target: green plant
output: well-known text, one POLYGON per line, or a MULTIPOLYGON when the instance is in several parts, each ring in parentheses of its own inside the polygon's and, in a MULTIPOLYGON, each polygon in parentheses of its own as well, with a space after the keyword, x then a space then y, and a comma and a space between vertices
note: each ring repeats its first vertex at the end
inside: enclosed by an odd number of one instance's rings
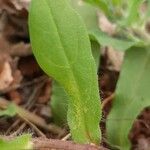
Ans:
POLYGON ((150 61, 150 35, 145 27, 148 22, 148 17, 150 14, 150 1, 136 0, 127 1, 121 0, 104 1, 108 4, 107 9, 99 7, 100 2, 105 2, 102 0, 83 0, 89 3, 98 7, 106 16, 110 22, 115 23, 116 26, 115 33, 113 36, 108 35, 99 30, 93 31, 91 32, 91 36, 98 41, 101 45, 106 46, 112 46, 116 50, 125 51, 125 55, 120 77, 117 86, 115 98, 113 104, 112 109, 106 123, 107 125, 107 134, 108 140, 111 144, 116 146, 122 150, 126 150, 130 148, 130 143, 128 137, 128 135, 134 121, 138 115, 145 107, 150 105, 149 99, 150 93, 149 95, 150 81, 149 77, 150 75, 150 69, 149 65, 150 61), (141 5, 148 5, 143 12, 140 9, 141 5), (112 15, 108 15, 106 11, 108 8, 112 15), (108 40, 110 42, 108 45, 108 40))
MULTIPOLYGON (((95 23, 95 16, 92 12, 89 20, 86 19, 88 12, 85 7, 79 8, 74 0, 70 1, 71 0, 40 0, 42 1, 32 0, 30 11, 29 23, 31 40, 34 54, 40 65, 46 73, 54 78, 52 101, 52 107, 54 111, 54 116, 58 119, 58 123, 66 123, 66 109, 68 108, 67 118, 73 139, 77 142, 84 143, 99 143, 101 136, 99 128, 99 122, 101 114, 96 73, 96 66, 92 56, 89 39, 97 43, 102 46, 111 46, 116 50, 125 51, 125 56, 117 86, 116 93, 112 108, 107 120, 107 132, 108 142, 122 150, 127 150, 130 146, 128 135, 134 121, 138 115, 145 107, 150 105, 149 101, 150 75, 150 68, 148 64, 150 63, 150 35, 145 27, 149 21, 150 11, 150 0, 133 0, 129 1, 121 0, 83 0, 98 8, 108 18, 111 23, 115 24, 115 31, 113 35, 102 32, 102 30, 98 28, 97 23, 95 23), (89 37, 80 16, 71 8, 69 4, 70 2, 82 17, 88 29, 89 37), (140 10, 142 4, 147 6, 144 11, 140 10)), ((94 13, 96 11, 92 8, 94 13)))
MULTIPOLYGON (((52 88, 52 94, 50 104, 52 109, 53 117, 55 123, 61 126, 67 125, 67 113, 68 101, 68 97, 63 88, 55 81, 53 81, 52 88)), ((98 20, 97 16, 96 9, 88 4, 84 3, 81 5, 79 5, 80 0, 72 0, 68 2, 70 2, 72 7, 80 14, 84 21, 87 28, 89 32, 94 29, 98 29, 98 20)), ((94 58, 98 69, 99 66, 100 50, 100 48, 99 44, 95 40, 91 40, 91 44, 92 52, 94 58)))
POLYGON ((99 144, 101 136, 99 126, 100 117, 101 117, 99 96, 95 62, 92 56, 89 39, 85 26, 82 21, 81 17, 70 7, 67 0, 42 0, 38 1, 36 0, 32 0, 30 9, 29 24, 30 34, 33 51, 36 58, 40 65, 46 73, 53 77, 64 89, 68 96, 68 122, 72 135, 73 139, 77 142, 84 143, 94 143, 99 144))
POLYGON ((8 116, 12 117, 16 115, 17 113, 17 109, 15 105, 16 104, 12 104, 12 103, 8 105, 8 106, 5 110, 1 110, 0 108, 0 116, 8 116))
POLYGON ((114 101, 112 110, 108 118, 107 123, 107 127, 108 133, 107 135, 110 142, 114 145, 116 145, 125 150, 130 149, 130 143, 128 137, 128 135, 133 123, 138 115, 145 107, 150 105, 149 99, 150 95, 149 91, 150 85, 149 86, 150 81, 150 77, 149 79, 150 73, 150 48, 142 47, 132 47, 126 52, 124 62, 122 68, 121 74, 117 85, 115 100, 114 101), (115 132, 115 137, 114 135, 115 132))
POLYGON ((30 142, 31 138, 31 136, 27 134, 25 135, 20 136, 15 139, 11 140, 8 140, 0 139, 0 148, 3 150, 16 150, 19 149, 17 150, 22 149, 32 149, 32 143, 30 142))
MULTIPOLYGON (((52 93, 50 103, 52 111, 54 122, 60 126, 66 126, 67 124, 67 118, 68 102, 68 97, 66 93, 63 88, 64 87, 62 87, 55 81, 53 81, 52 88, 52 93)), ((100 47, 98 43, 94 41, 91 41, 91 43, 92 53, 96 63, 97 69, 99 66, 100 51, 100 47)))

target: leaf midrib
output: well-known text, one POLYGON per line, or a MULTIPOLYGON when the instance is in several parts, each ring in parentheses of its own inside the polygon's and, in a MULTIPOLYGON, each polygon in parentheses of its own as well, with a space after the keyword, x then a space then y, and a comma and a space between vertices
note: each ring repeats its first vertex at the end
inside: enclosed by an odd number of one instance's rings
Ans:
MULTIPOLYGON (((51 16, 54 24, 56 28, 57 33, 60 43, 61 46, 63 50, 64 54, 65 58, 66 56, 67 63, 69 67, 70 72, 75 84, 75 86, 77 90, 79 97, 80 101, 79 102, 80 110, 84 110, 80 108, 84 108, 81 106, 83 105, 81 101, 82 100, 81 96, 82 97, 80 93, 82 92, 78 89, 80 89, 75 78, 74 73, 72 69, 72 67, 68 60, 68 58, 65 51, 63 44, 63 43, 60 37, 61 37, 61 33, 60 35, 59 30, 56 22, 53 16, 53 12, 52 11, 50 6, 49 8, 49 2, 48 4, 47 0, 45 0, 46 3, 49 9, 47 9, 51 12, 49 13, 52 14, 51 16)), ((85 111, 81 111, 83 117, 82 118, 83 122, 84 120, 84 127, 87 132, 88 136, 89 134, 88 133, 88 129, 85 122, 85 116, 86 116, 84 112, 85 111)), ((79 39, 78 42, 79 44, 79 39)), ((90 136, 89 138, 91 139, 90 136)))

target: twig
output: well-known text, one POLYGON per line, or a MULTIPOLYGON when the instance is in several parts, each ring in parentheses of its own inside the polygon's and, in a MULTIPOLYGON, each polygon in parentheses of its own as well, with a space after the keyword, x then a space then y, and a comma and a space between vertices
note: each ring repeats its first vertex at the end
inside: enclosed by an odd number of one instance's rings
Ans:
POLYGON ((45 79, 42 83, 41 83, 35 88, 34 89, 27 102, 24 107, 25 108, 29 110, 31 109, 34 104, 36 100, 36 97, 38 97, 40 93, 41 88, 43 87, 46 81, 45 79), (45 82, 44 83, 44 81, 45 81, 45 82))
POLYGON ((17 56, 21 57, 24 56, 28 56, 32 54, 31 45, 29 44, 25 44, 24 42, 20 42, 20 43, 14 45, 10 45, 11 47, 11 51, 9 51, 9 54, 12 56, 17 56))
POLYGON ((38 78, 37 78, 32 81, 22 84, 16 84, 2 91, 0 91, 0 95, 4 94, 12 90, 19 89, 17 88, 22 88, 26 86, 32 86, 30 85, 35 84, 43 81, 47 79, 48 78, 44 75, 45 76, 42 76, 38 78))
POLYGON ((68 140, 71 136, 71 134, 69 132, 68 134, 60 140, 64 141, 68 140))
POLYGON ((105 99, 104 100, 101 107, 102 107, 103 110, 107 104, 111 101, 113 101, 111 100, 115 97, 115 93, 111 94, 110 96, 105 99))
POLYGON ((61 133, 62 131, 62 129, 61 128, 56 126, 57 125, 51 125, 53 124, 47 125, 45 121, 45 120, 38 116, 20 107, 16 106, 18 114, 23 120, 24 118, 33 123, 45 129, 50 131, 55 134, 61 133))
POLYGON ((36 131, 38 135, 44 138, 46 138, 45 134, 41 131, 32 123, 26 119, 24 117, 24 121, 28 124, 36 131))
MULTIPOLYGON (((98 146, 91 144, 78 144, 71 141, 64 141, 52 139, 42 138, 43 137, 39 138, 34 138, 32 139, 33 147, 34 150, 45 150, 43 149, 50 150, 54 149, 57 150, 107 150, 109 149, 99 146, 98 146)), ((11 140, 15 138, 16 137, 8 136, 0 136, 1 139, 7 140, 11 140)))
MULTIPOLYGON (((30 96, 27 103, 26 102, 25 106, 23 106, 25 109, 30 110, 33 105, 35 101, 34 101, 36 93, 40 93, 38 91, 40 90, 42 86, 41 87, 41 83, 40 86, 36 86, 38 87, 34 89, 34 90, 30 96)), ((7 135, 14 127, 15 129, 15 125, 16 126, 20 123, 20 119, 18 119, 13 123, 15 124, 12 124, 9 128, 6 133, 7 135)), ((44 83, 44 82, 43 81, 43 83, 44 83)), ((42 83, 42 85, 43 85, 43 84, 42 83)))
MULTIPOLYGON (((16 111, 19 117, 23 119, 25 118, 26 119, 34 124, 36 124, 38 126, 42 127, 42 128, 47 130, 55 134, 57 134, 61 133, 63 136, 64 132, 60 127, 59 127, 55 125, 51 124, 47 125, 49 124, 46 124, 45 120, 35 114, 32 113, 26 110, 25 109, 14 104, 16 111)), ((10 103, 10 102, 2 98, 0 98, 0 107, 6 109, 7 107, 10 103)))
POLYGON ((7 130, 5 134, 8 135, 15 126, 18 126, 16 125, 20 123, 20 119, 17 119, 7 130))
MULTIPOLYGON (((28 124, 36 131, 39 136, 46 138, 47 137, 43 134, 45 133, 41 133, 43 132, 41 131, 33 124, 26 119, 24 117, 24 121, 25 121, 19 128, 18 130, 17 128, 17 131, 10 135, 13 136, 14 136, 20 133, 21 133, 21 132, 26 126, 28 124)), ((35 112, 34 110, 33 114, 35 112)))
POLYGON ((92 145, 84 144, 86 145, 82 144, 77 144, 70 141, 66 141, 56 140, 49 139, 37 138, 38 139, 33 139, 33 143, 34 143, 33 145, 34 149, 42 150, 43 149, 47 149, 51 150, 49 149, 62 150, 106 150, 108 149, 92 145))
POLYGON ((12 134, 10 135, 13 136, 17 136, 17 134, 21 133, 21 131, 25 128, 26 124, 25 121, 19 128, 19 129, 12 134))

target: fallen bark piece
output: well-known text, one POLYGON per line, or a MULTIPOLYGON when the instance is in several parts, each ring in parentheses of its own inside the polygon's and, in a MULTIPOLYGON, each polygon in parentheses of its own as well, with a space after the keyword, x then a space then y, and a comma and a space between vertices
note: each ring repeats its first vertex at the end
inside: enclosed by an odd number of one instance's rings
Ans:
MULTIPOLYGON (((39 137, 41 138, 32 138, 32 142, 33 148, 35 150, 109 150, 109 149, 99 146, 92 145, 88 144, 78 144, 71 141, 64 141, 56 139, 50 139, 39 137)), ((1 139, 8 140, 12 140, 16 137, 14 136, 0 136, 1 139)))
POLYGON ((0 90, 2 90, 8 88, 9 86, 12 82, 13 81, 12 72, 9 62, 4 62, 3 67, 2 65, 2 69, 0 73, 0 90))
POLYGON ((77 144, 71 141, 65 141, 57 140, 42 138, 36 138, 34 139, 33 140, 33 148, 36 149, 41 150, 45 149, 52 150, 50 149, 61 150, 109 150, 105 148, 92 145, 84 144, 77 144))

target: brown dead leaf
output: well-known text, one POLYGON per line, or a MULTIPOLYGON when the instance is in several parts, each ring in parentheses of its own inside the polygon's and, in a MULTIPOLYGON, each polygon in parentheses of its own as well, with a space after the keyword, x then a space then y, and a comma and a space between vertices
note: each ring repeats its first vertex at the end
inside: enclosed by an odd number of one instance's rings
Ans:
POLYGON ((0 90, 3 90, 9 87, 13 80, 11 67, 9 63, 9 61, 8 63, 7 61, 3 63, 3 67, 1 68, 0 77, 0 90))
POLYGON ((14 57, 15 56, 24 57, 22 56, 27 56, 32 54, 31 47, 31 45, 29 44, 23 43, 25 42, 20 42, 15 44, 9 43, 8 40, 7 41, 4 37, 0 36, 0 56, 5 53, 6 54, 14 57))
POLYGON ((17 84, 18 86, 22 80, 22 78, 23 78, 21 73, 15 65, 16 62, 14 61, 15 59, 16 58, 12 59, 8 53, 3 53, 5 52, 0 51, 0 91, 3 92, 6 90, 11 88, 12 86, 17 84))
POLYGON ((19 41, 29 41, 28 38, 29 37, 28 32, 27 24, 28 12, 26 8, 25 7, 25 0, 24 2, 19 0, 0 0, 0 13, 1 11, 0 19, 1 29, 3 36, 9 40, 9 42, 13 42, 12 43, 19 41))
POLYGON ((22 98, 20 94, 17 90, 13 90, 9 92, 8 95, 9 99, 10 99, 16 104, 20 104, 22 102, 22 98))
POLYGON ((27 56, 31 54, 31 47, 29 43, 29 37, 27 21, 28 17, 28 13, 27 9, 29 4, 29 0, 0 0, 0 55, 2 51, 12 56, 27 56))
POLYGON ((17 10, 21 10, 25 8, 27 10, 29 7, 30 0, 11 0, 12 4, 14 5, 17 10))

